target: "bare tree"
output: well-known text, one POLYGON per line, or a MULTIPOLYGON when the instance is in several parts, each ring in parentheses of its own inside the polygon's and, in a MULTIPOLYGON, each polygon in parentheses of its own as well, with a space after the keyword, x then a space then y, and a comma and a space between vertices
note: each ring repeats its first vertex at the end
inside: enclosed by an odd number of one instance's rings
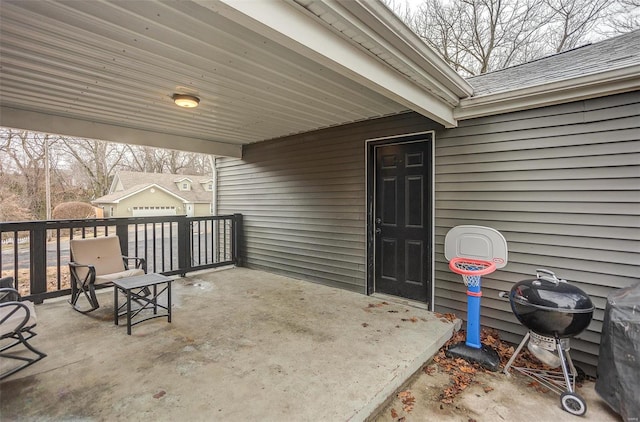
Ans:
POLYGON ((577 47, 587 39, 587 35, 600 23, 605 14, 605 11, 612 6, 613 2, 609 0, 545 0, 546 6, 552 11, 549 34, 552 40, 556 52, 559 52, 577 47))
POLYGON ((58 136, 12 129, 2 129, 0 133, 0 150, 3 154, 3 171, 16 175, 16 183, 12 187, 11 192, 21 198, 20 207, 29 210, 29 214, 41 219, 48 215, 46 197, 46 174, 45 163, 48 145, 57 141, 58 136))
POLYGON ((90 199, 94 199, 104 195, 108 192, 112 178, 116 170, 122 163, 126 153, 124 145, 95 140, 75 138, 61 138, 62 143, 65 147, 66 152, 73 160, 72 168, 78 169, 79 173, 85 177, 87 182, 90 199))
MULTIPOLYGON (((500 69, 575 47, 587 41, 612 9, 614 2, 610 0, 424 0, 415 13, 407 15, 395 0, 386 0, 389 7, 400 12, 399 16, 455 69, 465 76, 474 75, 500 69)), ((623 2, 638 2, 638 0, 617 0, 623 2)))
POLYGON ((625 33, 640 29, 640 0, 617 0, 604 19, 604 23, 601 27, 597 28, 598 32, 606 36, 611 36, 625 33))
POLYGON ((506 67, 525 61, 533 54, 540 54, 542 46, 542 37, 540 29, 549 23, 550 17, 544 14, 539 2, 532 0, 456 0, 446 3, 441 0, 425 0, 409 25, 454 68, 463 74, 472 75, 506 67))
POLYGON ((19 196, 12 192, 9 186, 3 183, 0 187, 0 222, 13 221, 26 221, 30 220, 34 217, 21 200, 19 196))
POLYGON ((207 170, 206 157, 202 154, 174 150, 155 148, 143 146, 127 145, 127 156, 126 163, 122 164, 124 168, 134 171, 179 174, 202 174, 207 170))

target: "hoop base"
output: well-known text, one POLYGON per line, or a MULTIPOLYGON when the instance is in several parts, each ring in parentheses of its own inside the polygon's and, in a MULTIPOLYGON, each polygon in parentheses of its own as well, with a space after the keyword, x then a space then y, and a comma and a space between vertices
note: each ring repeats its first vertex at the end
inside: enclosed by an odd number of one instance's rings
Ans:
POLYGON ((473 363, 477 363, 489 371, 496 372, 499 370, 500 360, 498 353, 494 349, 484 345, 479 348, 474 348, 467 345, 463 341, 454 345, 445 351, 445 355, 450 358, 460 358, 473 363))

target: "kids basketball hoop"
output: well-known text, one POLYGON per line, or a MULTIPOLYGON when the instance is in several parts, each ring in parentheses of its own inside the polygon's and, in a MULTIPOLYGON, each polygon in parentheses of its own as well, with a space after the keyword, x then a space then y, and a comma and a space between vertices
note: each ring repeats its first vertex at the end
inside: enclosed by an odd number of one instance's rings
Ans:
POLYGON ((462 275, 465 286, 478 287, 480 284, 481 276, 494 272, 497 268, 495 263, 488 261, 474 259, 461 257, 457 257, 450 260, 449 267, 455 273, 462 275))
POLYGON ((454 345, 446 351, 447 356, 460 357, 467 360, 479 363, 486 368, 493 371, 498 371, 500 360, 496 351, 482 344, 480 338, 480 303, 482 295, 481 286, 481 276, 492 273, 498 268, 504 267, 507 262, 507 244, 505 239, 497 230, 487 227, 467 225, 453 227, 445 236, 445 256, 449 261, 449 267, 453 272, 462 275, 467 291, 467 337, 465 342, 454 345))

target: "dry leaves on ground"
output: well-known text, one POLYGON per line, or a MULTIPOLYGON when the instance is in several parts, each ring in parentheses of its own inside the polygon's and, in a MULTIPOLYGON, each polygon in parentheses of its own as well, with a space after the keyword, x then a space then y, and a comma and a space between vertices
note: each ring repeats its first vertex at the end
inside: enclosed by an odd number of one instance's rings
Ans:
MULTIPOLYGON (((465 330, 460 330, 443 346, 433 360, 441 370, 449 375, 451 382, 440 394, 441 403, 451 404, 459 394, 475 382, 475 375, 480 371, 487 371, 479 365, 460 358, 450 358, 445 355, 445 350, 460 342, 464 342, 466 338, 465 330)), ((484 328, 481 331, 481 343, 492 348, 499 354, 502 367, 504 367, 515 351, 514 346, 501 340, 496 330, 484 328)), ((554 369, 543 364, 530 353, 525 347, 518 355, 513 364, 514 366, 550 370, 554 369)), ((435 371, 436 367, 424 366, 423 371, 429 375, 435 371)), ((540 392, 544 388, 539 383, 533 382, 528 384, 540 392)), ((487 386, 483 386, 485 393, 489 393, 494 388, 487 386)))
POLYGON ((406 391, 399 392, 397 396, 401 401, 403 405, 403 411, 408 413, 412 411, 415 404, 415 398, 411 392, 412 391, 406 390, 406 391))
POLYGON ((457 319, 458 319, 456 315, 452 313, 440 313, 436 312, 435 315, 436 317, 440 319, 444 322, 448 321, 449 322, 453 322, 457 319))
POLYGON ((404 322, 410 322, 414 323, 418 321, 418 318, 414 317, 410 317, 412 318, 402 318, 400 319, 404 322))

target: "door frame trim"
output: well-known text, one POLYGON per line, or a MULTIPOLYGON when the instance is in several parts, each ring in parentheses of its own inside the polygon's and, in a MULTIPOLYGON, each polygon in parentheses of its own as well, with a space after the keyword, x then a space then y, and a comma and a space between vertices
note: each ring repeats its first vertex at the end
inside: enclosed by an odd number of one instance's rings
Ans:
POLYGON ((365 140, 365 177, 366 209, 366 277, 365 294, 370 295, 375 293, 375 249, 374 224, 373 219, 375 203, 375 178, 376 170, 375 147, 382 146, 403 144, 426 141, 431 143, 431 193, 430 197, 431 221, 431 252, 430 256, 431 264, 431 302, 428 308, 434 312, 435 300, 435 131, 429 131, 417 132, 365 140))

